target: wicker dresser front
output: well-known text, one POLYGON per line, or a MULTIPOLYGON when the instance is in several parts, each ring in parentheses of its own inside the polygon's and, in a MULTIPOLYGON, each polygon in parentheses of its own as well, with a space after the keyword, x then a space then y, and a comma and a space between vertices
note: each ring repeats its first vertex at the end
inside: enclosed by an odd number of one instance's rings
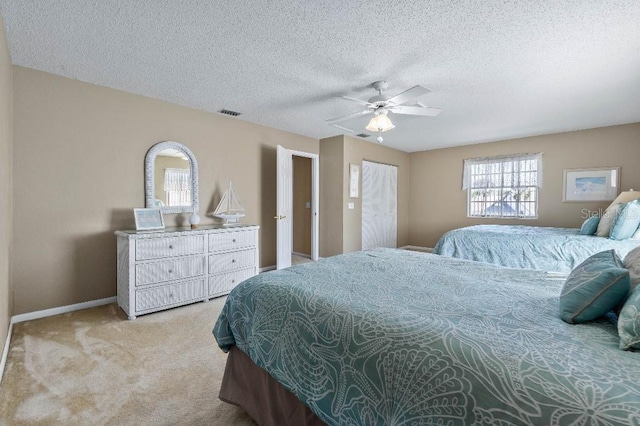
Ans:
POLYGON ((117 241, 117 303, 126 313, 129 319, 135 319, 136 316, 212 298, 227 294, 242 281, 257 274, 259 270, 258 226, 245 225, 230 227, 211 225, 192 230, 187 228, 167 229, 155 232, 129 231, 116 231, 117 241))

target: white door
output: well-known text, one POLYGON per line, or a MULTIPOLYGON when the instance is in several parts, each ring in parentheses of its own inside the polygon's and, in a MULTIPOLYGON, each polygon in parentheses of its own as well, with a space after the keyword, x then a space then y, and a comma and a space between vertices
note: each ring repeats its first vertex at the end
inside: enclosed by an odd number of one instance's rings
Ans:
POLYGON ((363 161, 362 166, 362 249, 365 250, 380 247, 397 248, 397 167, 395 166, 363 161))
POLYGON ((277 199, 276 204, 277 210, 275 218, 277 222, 277 270, 291 266, 293 240, 293 155, 310 158, 312 162, 312 178, 311 223, 311 259, 317 262, 319 255, 319 154, 290 150, 278 145, 277 150, 277 199))
POLYGON ((291 266, 293 237, 292 232, 293 189, 293 161, 291 151, 279 145, 278 144, 277 149, 277 212, 275 217, 277 224, 277 270, 291 266))

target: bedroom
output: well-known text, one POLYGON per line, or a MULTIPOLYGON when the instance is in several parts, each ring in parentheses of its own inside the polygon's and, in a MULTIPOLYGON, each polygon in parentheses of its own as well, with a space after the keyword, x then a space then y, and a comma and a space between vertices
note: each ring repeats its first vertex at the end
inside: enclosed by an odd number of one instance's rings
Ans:
MULTIPOLYGON (((338 172, 335 187, 345 183, 346 165, 366 159, 399 164, 398 245, 433 246, 441 234, 456 227, 485 222, 466 218, 466 193, 460 189, 462 159, 519 152, 544 152, 545 180, 537 218, 525 224, 579 227, 582 208, 601 209, 608 203, 561 203, 563 169, 609 166, 621 166, 621 189, 640 187, 640 171, 636 165, 640 154, 640 121, 638 84, 637 29, 628 22, 637 22, 637 7, 629 3, 629 17, 614 28, 612 63, 595 67, 575 80, 569 74, 537 73, 535 66, 523 77, 533 93, 552 83, 556 94, 547 102, 558 107, 548 113, 564 122, 564 100, 573 99, 578 106, 571 112, 585 117, 573 127, 498 137, 495 142, 412 152, 389 148, 396 128, 385 136, 387 143, 381 145, 350 136, 312 137, 279 130, 164 101, 137 95, 137 88, 122 91, 84 82, 82 77, 59 70, 48 72, 39 71, 37 66, 20 66, 10 54, 11 38, 2 43, 2 203, 0 341, 5 342, 12 316, 115 297, 116 261, 114 230, 133 228, 132 208, 144 205, 142 165, 146 150, 160 140, 178 140, 193 149, 200 163, 201 206, 208 210, 214 194, 232 177, 247 212, 245 222, 261 225, 261 268, 275 265, 275 145, 280 144, 289 148, 322 154, 325 147, 338 151, 333 166, 338 172), (616 68, 624 64, 623 47, 629 49, 629 68, 616 68)), ((321 257, 360 249, 359 201, 351 212, 343 199, 330 211, 321 213, 321 217, 332 217, 332 227, 321 229, 321 257)), ((428 73, 420 83, 394 74, 387 64, 376 71, 363 72, 360 96, 368 97, 364 85, 385 77, 395 84, 394 93, 416 84, 433 85, 439 82, 428 73)), ((348 112, 349 105, 333 103, 334 112, 316 120, 330 135, 338 135, 324 120, 348 112)), ((432 86, 434 99, 448 91, 464 90, 460 82, 432 86)), ((467 82, 489 101, 497 76, 481 91, 479 80, 467 82)), ((531 115, 522 119, 522 127, 546 124, 541 117, 531 115)), ((356 88, 356 81, 344 78, 337 94, 356 88)), ((373 69, 381 60, 373 56, 365 58, 364 70, 373 69)), ((315 85, 315 70, 307 69, 307 85, 315 85)), ((170 66, 152 71, 151 78, 160 78, 162 71, 171 72, 170 66)), ((440 103, 445 113, 455 117, 456 109, 440 103)), ((296 80, 283 82, 273 78, 272 84, 296 84, 296 80)), ((340 65, 347 69, 353 65, 351 58, 340 65)), ((10 2, 2 2, 3 18, 7 20, 5 9, 10 2)), ((174 217, 166 217, 168 227, 176 222, 174 217)), ((232 64, 226 74, 239 72, 232 64)), ((189 80, 198 80, 198 75, 186 75, 189 80)), ((475 108, 485 108, 483 99, 475 108)))

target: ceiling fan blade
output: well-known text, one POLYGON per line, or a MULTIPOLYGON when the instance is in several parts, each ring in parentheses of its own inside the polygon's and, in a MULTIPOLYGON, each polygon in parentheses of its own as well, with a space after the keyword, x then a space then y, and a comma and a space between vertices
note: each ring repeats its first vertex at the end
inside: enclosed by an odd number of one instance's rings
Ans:
POLYGON ((326 121, 330 124, 334 124, 338 123, 354 118, 367 115, 373 114, 373 110, 364 110, 359 112, 350 114, 343 116, 327 120, 326 121))
POLYGON ((396 106, 389 108, 393 113, 400 114, 414 115, 435 117, 435 116, 439 115, 442 110, 440 108, 430 107, 408 106, 396 106))
POLYGON ((343 99, 351 101, 357 103, 361 105, 368 106, 369 104, 369 102, 346 96, 342 96, 343 99))
POLYGON ((426 94, 430 92, 431 90, 419 85, 417 85, 388 99, 387 102, 391 102, 396 105, 401 105, 413 100, 426 94))

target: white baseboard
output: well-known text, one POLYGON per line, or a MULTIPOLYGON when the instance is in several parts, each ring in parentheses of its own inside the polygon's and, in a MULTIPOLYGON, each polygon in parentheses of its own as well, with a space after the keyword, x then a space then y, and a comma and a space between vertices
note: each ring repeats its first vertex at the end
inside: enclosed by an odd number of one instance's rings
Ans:
POLYGON ((99 306, 105 305, 116 302, 117 298, 115 296, 111 297, 74 304, 27 313, 13 316, 11 320, 13 323, 17 323, 51 316, 99 306))
POLYGON ((13 319, 11 319, 8 330, 7 337, 5 342, 1 360, 0 363, 0 383, 2 382, 5 366, 8 355, 10 342, 11 340, 13 325, 13 319))
POLYGON ((277 266, 275 265, 270 265, 272 266, 263 267, 259 269, 259 273, 267 272, 273 270, 277 269, 277 266))
POLYGON ((405 245, 407 246, 399 247, 402 249, 416 251, 424 252, 428 253, 432 253, 433 249, 434 248, 418 246, 409 245, 405 245))

